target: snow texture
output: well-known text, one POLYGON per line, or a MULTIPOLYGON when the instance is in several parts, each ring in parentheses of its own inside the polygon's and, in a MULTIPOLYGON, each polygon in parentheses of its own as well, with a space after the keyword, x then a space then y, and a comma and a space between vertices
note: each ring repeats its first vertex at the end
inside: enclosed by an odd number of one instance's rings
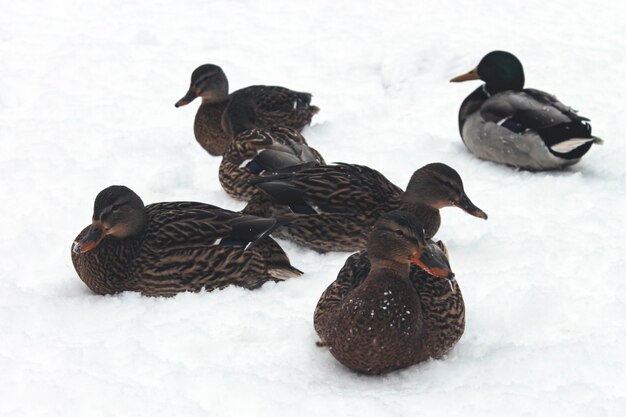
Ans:
POLYGON ((13 416, 535 416, 626 416, 626 225, 624 113, 626 30, 624 1, 377 1, 359 2, 235 1, 139 2, 104 0, 99 2, 2 0, 0 18, 0 184, 2 188, 0 262, 0 415, 13 416), (208 156, 194 140, 192 126, 197 104, 175 110, 174 103, 186 92, 192 69, 206 62, 222 65, 234 89, 261 82, 312 92, 321 112, 303 134, 330 161, 354 162, 375 167, 403 188, 414 170, 433 160, 447 163, 461 172, 469 197, 490 215, 486 222, 446 208, 439 237, 445 241, 467 305, 466 335, 445 360, 433 361, 382 377, 358 376, 338 364, 326 349, 317 347, 311 318, 319 295, 335 277, 348 254, 321 255, 284 243, 294 265, 306 272, 301 278, 251 291, 236 288, 164 299, 147 298, 131 293, 104 297, 92 295, 75 274, 70 259, 70 246, 77 233, 90 221, 95 194, 110 184, 127 184, 147 202, 193 200, 240 209, 219 187, 217 170, 220 159, 208 156), (485 53, 497 48, 513 52, 524 62, 528 86, 549 91, 593 120, 594 133, 607 142, 592 149, 579 164, 563 172, 529 173, 475 159, 462 145, 457 128, 457 107, 478 83, 450 84, 447 80, 474 67, 485 53))

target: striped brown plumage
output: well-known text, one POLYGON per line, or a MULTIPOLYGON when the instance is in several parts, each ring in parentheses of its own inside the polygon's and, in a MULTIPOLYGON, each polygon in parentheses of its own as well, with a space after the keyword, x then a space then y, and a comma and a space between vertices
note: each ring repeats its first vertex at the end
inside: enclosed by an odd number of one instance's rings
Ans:
POLYGON ((244 212, 261 216, 289 218, 289 222, 276 230, 275 235, 322 253, 329 251, 358 251, 366 248, 368 235, 376 220, 384 213, 400 209, 408 211, 417 217, 422 224, 427 238, 433 237, 441 225, 440 208, 456 206, 474 216, 486 219, 487 215, 470 201, 465 193, 461 178, 455 170, 442 163, 427 164, 414 172, 405 191, 392 183, 379 172, 366 166, 339 163, 338 164, 306 168, 289 173, 263 175, 250 181, 264 193, 250 200, 244 212))
POLYGON ((197 141, 206 151, 215 156, 223 155, 233 138, 222 128, 222 115, 227 106, 230 99, 234 99, 240 96, 253 100, 256 105, 257 116, 256 125, 261 128, 278 126, 293 129, 299 132, 307 125, 311 123, 312 117, 319 112, 319 108, 310 104, 311 94, 293 91, 283 87, 256 85, 233 92, 228 100, 216 102, 202 103, 197 112, 194 123, 194 133, 197 141))
MULTIPOLYGON (((123 239, 108 237, 92 250, 81 254, 72 253, 72 261, 79 276, 92 291, 98 294, 112 294, 124 291, 136 291, 148 296, 171 296, 184 291, 196 292, 203 289, 210 290, 235 285, 251 289, 257 288, 267 281, 279 281, 302 274, 291 265, 289 260, 278 244, 267 236, 260 238, 252 248, 245 249, 240 246, 219 246, 220 240, 228 237, 237 222, 253 221, 254 217, 222 209, 206 204, 191 202, 153 203, 145 207, 146 225, 142 233, 136 236, 123 239)), ((77 242, 85 235, 87 227, 77 237, 77 242)), ((267 232, 273 227, 270 221, 267 232)))
POLYGON ((262 152, 278 147, 287 151, 294 160, 293 164, 300 164, 314 162, 320 165, 325 164, 324 159, 315 149, 308 147, 306 140, 298 131, 287 127, 271 127, 269 128, 257 128, 244 131, 236 135, 224 154, 219 170, 219 180, 224 190, 234 198, 244 201, 248 201, 259 194, 260 190, 248 182, 253 178, 264 172, 255 173, 245 166, 246 162, 252 160, 262 152), (302 150, 303 146, 307 147, 311 151, 303 154, 302 150))
POLYGON ((379 172, 366 166, 351 164, 338 164, 306 169, 293 174, 271 176, 266 178, 280 181, 284 178, 296 188, 302 190, 304 200, 314 206, 317 215, 295 214, 287 205, 277 204, 268 196, 260 196, 250 201, 244 212, 267 217, 287 216, 290 221, 276 230, 274 236, 289 240, 322 253, 329 251, 353 251, 365 249, 370 229, 381 214, 400 208, 404 191, 389 181, 379 172))

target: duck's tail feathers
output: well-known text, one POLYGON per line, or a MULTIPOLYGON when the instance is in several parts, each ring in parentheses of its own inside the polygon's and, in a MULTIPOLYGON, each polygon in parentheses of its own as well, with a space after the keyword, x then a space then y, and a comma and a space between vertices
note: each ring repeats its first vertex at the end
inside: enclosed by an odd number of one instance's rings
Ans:
POLYGON ((294 108, 307 108, 312 107, 310 103, 312 99, 312 95, 311 93, 301 92, 295 92, 296 100, 295 98, 294 104, 294 108))
POLYGON ((602 143, 601 139, 593 137, 589 138, 573 138, 563 141, 551 146, 550 149, 555 152, 562 154, 568 153, 590 142, 597 143, 602 143), (596 142, 596 140, 600 140, 600 142, 596 142))
POLYGON ((297 277, 303 274, 303 272, 291 265, 290 260, 280 245, 273 238, 267 238, 258 246, 258 250, 262 251, 264 259, 267 265, 267 273, 276 280, 281 281, 297 277))
POLYGON ((269 269, 268 272, 275 280, 283 281, 291 278, 295 278, 300 276, 304 273, 293 266, 289 267, 283 267, 279 268, 269 269))
POLYGON ((604 144, 604 140, 601 138, 593 136, 593 143, 597 145, 602 145, 604 144))

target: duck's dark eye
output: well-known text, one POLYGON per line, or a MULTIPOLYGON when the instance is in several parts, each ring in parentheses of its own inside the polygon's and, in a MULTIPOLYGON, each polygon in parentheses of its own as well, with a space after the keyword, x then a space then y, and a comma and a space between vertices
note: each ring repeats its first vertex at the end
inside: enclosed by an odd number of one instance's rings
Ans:
POLYGON ((393 232, 398 236, 404 236, 404 234, 401 230, 397 230, 393 232))
POLYGON ((113 205, 111 209, 111 212, 117 212, 119 209, 121 205, 119 204, 115 204, 117 205, 113 205))

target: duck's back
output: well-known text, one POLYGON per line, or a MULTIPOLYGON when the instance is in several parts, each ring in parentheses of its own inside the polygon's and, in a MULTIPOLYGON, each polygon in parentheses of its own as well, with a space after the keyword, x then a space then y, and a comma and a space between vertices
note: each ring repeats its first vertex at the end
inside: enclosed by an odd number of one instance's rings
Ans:
POLYGON ((282 87, 274 86, 256 85, 241 89, 233 93, 232 96, 244 97, 253 101, 256 105, 256 109, 258 116, 258 127, 282 126, 291 128, 300 131, 307 125, 311 123, 312 118, 319 110, 319 108, 310 104, 312 96, 310 93, 300 92, 295 91, 282 87))
POLYGON ((274 235, 320 252, 361 250, 366 247, 368 234, 371 228, 381 214, 400 208, 403 191, 388 180, 377 171, 365 166, 349 164, 339 164, 305 169, 294 173, 264 176, 254 180, 257 187, 263 190, 265 195, 253 198, 244 210, 247 213, 268 217, 277 217, 286 216, 290 221, 277 229, 274 235))

